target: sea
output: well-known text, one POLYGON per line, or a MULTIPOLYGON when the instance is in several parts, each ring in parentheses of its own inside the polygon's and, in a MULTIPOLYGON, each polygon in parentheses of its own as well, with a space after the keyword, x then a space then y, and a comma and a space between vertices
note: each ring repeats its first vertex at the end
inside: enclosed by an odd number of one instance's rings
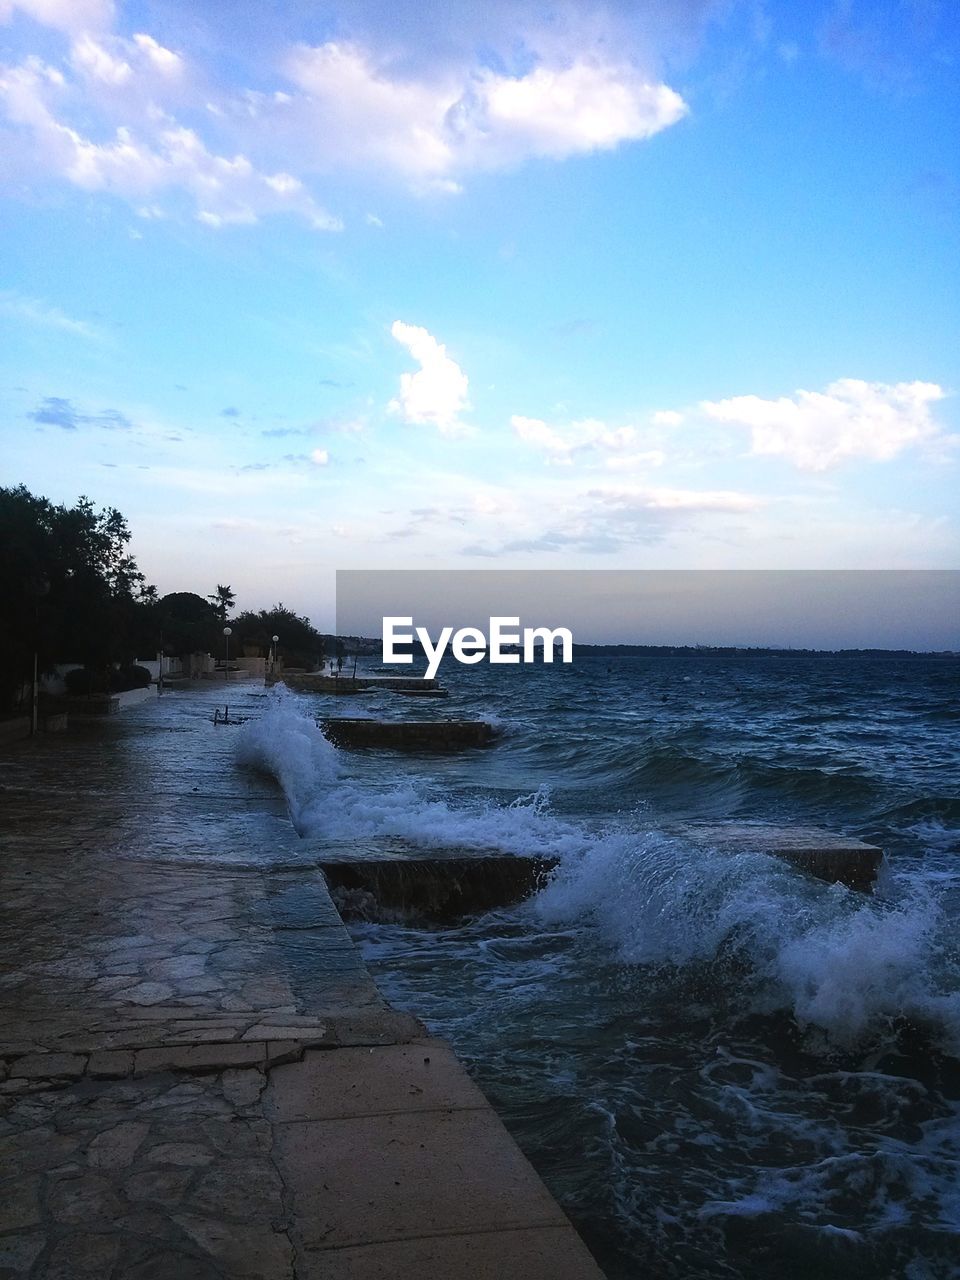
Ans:
POLYGON ((556 857, 559 865, 542 891, 518 905, 440 925, 402 917, 350 926, 381 991, 453 1045, 611 1280, 759 1278, 939 1280, 960 1275, 960 663, 958 657, 696 651, 578 658, 570 665, 464 666, 446 659, 440 673, 448 699, 414 699, 380 691, 347 699, 275 689, 237 743, 242 764, 276 776, 306 850, 344 841, 418 855, 453 848, 556 857), (886 856, 873 894, 823 882, 771 856, 691 845, 675 829, 690 820, 816 825, 881 846, 886 856), (490 720, 501 732, 493 747, 449 755, 337 751, 315 723, 326 714, 402 719, 445 717, 490 720))

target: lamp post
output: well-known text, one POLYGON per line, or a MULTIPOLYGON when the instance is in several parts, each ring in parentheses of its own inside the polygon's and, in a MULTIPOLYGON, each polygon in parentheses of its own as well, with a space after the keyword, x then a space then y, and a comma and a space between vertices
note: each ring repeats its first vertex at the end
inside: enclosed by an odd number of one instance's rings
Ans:
POLYGON ((50 584, 46 576, 40 575, 29 581, 28 590, 34 601, 33 662, 31 693, 31 735, 37 735, 39 726, 38 706, 39 688, 39 671, 38 652, 40 644, 39 627, 39 612, 40 600, 50 592, 50 584))
POLYGON ((229 680, 229 639, 232 634, 232 628, 226 625, 223 629, 223 634, 225 638, 225 680, 229 680))
POLYGON ((278 635, 274 634, 272 638, 271 665, 271 675, 275 674, 276 663, 277 659, 277 646, 279 639, 278 635))

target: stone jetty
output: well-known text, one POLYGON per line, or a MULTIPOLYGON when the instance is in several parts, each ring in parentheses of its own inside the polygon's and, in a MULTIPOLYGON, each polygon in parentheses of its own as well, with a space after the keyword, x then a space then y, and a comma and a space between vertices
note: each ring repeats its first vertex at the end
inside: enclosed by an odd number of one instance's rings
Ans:
POLYGON ((498 735, 498 730, 491 724, 480 721, 440 719, 404 721, 325 717, 319 723, 324 735, 336 746, 349 749, 377 748, 416 752, 451 752, 490 745, 498 735))
MULTIPOLYGON (((388 1007, 359 957, 309 851, 294 833, 283 800, 269 779, 237 770, 232 735, 211 725, 218 693, 209 685, 165 696, 121 715, 0 748, 0 1276, 33 1280, 294 1280, 422 1280, 427 1277, 603 1280, 570 1224, 446 1044, 431 1038, 416 1018, 388 1007)), ((255 713, 262 686, 233 687, 230 711, 255 713)))

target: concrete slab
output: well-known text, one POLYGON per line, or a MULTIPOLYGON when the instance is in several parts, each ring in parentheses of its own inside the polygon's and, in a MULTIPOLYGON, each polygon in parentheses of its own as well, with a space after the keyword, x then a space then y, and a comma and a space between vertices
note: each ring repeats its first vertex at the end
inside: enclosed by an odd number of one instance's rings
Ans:
POLYGON ((335 1052, 307 1052, 302 1063, 293 1068, 280 1067, 272 1072, 266 1113, 275 1121, 341 1119, 363 1116, 447 1109, 488 1108, 488 1102, 445 1042, 426 1038, 407 1045, 345 1049, 335 1052))
POLYGON ((603 1280, 602 1274, 581 1241, 569 1227, 543 1227, 491 1233, 478 1233, 382 1243, 321 1251, 306 1250, 298 1256, 297 1280, 603 1280))
POLYGON ((338 747, 350 749, 383 749, 411 752, 453 752, 487 746, 499 736, 499 730, 487 722, 445 719, 404 721, 327 717, 319 722, 325 737, 338 747))
POLYGON ((797 826, 784 827, 760 822, 690 822, 677 828, 677 834, 704 846, 733 851, 756 851, 776 856, 825 881, 844 884, 856 890, 867 891, 873 888, 884 854, 879 847, 820 828, 797 826))
POLYGON ((368 1116, 347 1119, 287 1122, 277 1127, 276 1154, 292 1197, 305 1247, 317 1249, 426 1236, 566 1224, 566 1219, 491 1110, 464 1110, 368 1116))
POLYGON ((353 860, 339 851, 333 856, 324 853, 318 862, 341 914, 347 919, 392 920, 400 910, 411 920, 447 921, 520 902, 544 886, 557 863, 556 859, 538 857, 451 851, 430 858, 391 855, 353 860))

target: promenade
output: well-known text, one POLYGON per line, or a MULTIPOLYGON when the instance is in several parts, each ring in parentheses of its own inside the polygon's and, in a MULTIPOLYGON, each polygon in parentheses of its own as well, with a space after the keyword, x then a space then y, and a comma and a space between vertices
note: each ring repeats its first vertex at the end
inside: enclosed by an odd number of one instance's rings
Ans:
MULTIPOLYGON (((377 991, 329 897, 312 849, 298 841, 275 783, 235 765, 236 728, 210 723, 225 690, 209 684, 0 750, 0 1277, 178 1280, 243 1277, 343 1280, 495 1280, 596 1280, 601 1275, 574 1231, 447 1045, 430 1037, 414 1017, 391 1009, 377 991)), ((229 687, 231 715, 257 715, 265 705, 262 684, 229 687)))

